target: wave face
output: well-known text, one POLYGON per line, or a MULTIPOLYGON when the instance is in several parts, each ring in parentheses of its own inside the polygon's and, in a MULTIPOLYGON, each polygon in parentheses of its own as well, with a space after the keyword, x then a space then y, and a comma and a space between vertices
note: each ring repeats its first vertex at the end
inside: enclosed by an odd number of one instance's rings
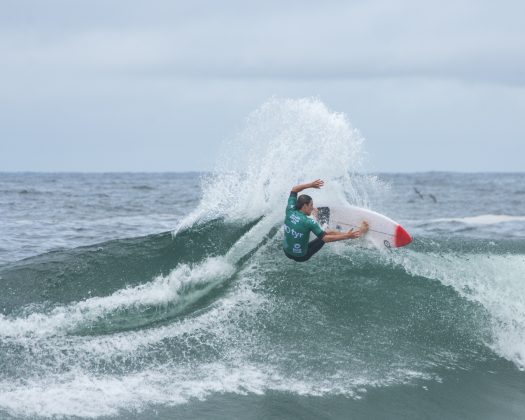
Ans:
MULTIPOLYGON (((524 297, 525 241, 505 234, 505 229, 486 231, 487 223, 471 223, 477 216, 502 214, 513 218, 491 219, 523 229, 517 208, 498 209, 497 199, 480 212, 477 205, 468 206, 470 187, 496 181, 505 186, 513 200, 525 200, 525 196, 511 193, 521 185, 525 175, 474 176, 468 188, 461 174, 360 175, 363 140, 343 115, 331 112, 319 100, 271 100, 249 117, 244 132, 225 146, 215 172, 201 177, 200 202, 190 198, 200 176, 177 179, 173 200, 183 212, 173 232, 110 239, 104 242, 49 251, 0 265, 0 415, 7 418, 73 417, 92 418, 202 418, 210 415, 215 418, 346 418, 350 409, 359 418, 420 418, 423 411, 431 418, 459 418, 465 406, 475 418, 518 418, 523 412, 523 371, 525 367, 525 303, 524 297), (287 195, 292 184, 317 178, 325 179, 326 189, 312 192, 315 201, 346 201, 386 212, 418 235, 409 247, 383 253, 358 240, 329 244, 307 264, 297 264, 283 257, 281 224, 287 195), (490 394, 492 398, 513 403, 494 406, 479 405, 479 395, 490 394), (473 230, 455 233, 449 223, 463 223, 473 230), (458 204, 452 206, 445 194, 453 195, 458 204), (264 408, 264 400, 280 412, 264 408), (446 398, 449 404, 431 403, 446 398), (317 411, 319 406, 329 407, 324 413, 317 411)), ((160 185, 139 178, 128 187, 133 198, 149 192, 148 185, 160 185)), ((24 200, 39 188, 27 187, 28 193, 16 193, 24 200)))

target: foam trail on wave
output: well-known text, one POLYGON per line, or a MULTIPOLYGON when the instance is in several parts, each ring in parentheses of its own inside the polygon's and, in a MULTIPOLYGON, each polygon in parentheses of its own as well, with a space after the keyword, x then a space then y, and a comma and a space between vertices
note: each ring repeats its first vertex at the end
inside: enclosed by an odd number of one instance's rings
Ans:
POLYGON ((100 377, 81 371, 74 370, 65 375, 54 377, 30 379, 21 384, 0 382, 0 406, 9 411, 13 415, 56 417, 57 416, 80 416, 86 418, 93 418, 123 414, 122 410, 139 411, 152 404, 172 405, 180 405, 196 399, 202 400, 212 394, 221 393, 250 394, 261 395, 270 390, 309 396, 342 395, 359 399, 364 386, 380 387, 395 384, 411 383, 415 379, 430 379, 432 376, 405 369, 398 369, 392 377, 384 377, 373 380, 359 376, 355 377, 337 374, 320 383, 314 378, 295 378, 289 375, 284 375, 269 365, 259 365, 246 362, 239 366, 220 363, 209 363, 187 369, 173 368, 154 368, 131 374, 115 376, 111 375, 100 377))

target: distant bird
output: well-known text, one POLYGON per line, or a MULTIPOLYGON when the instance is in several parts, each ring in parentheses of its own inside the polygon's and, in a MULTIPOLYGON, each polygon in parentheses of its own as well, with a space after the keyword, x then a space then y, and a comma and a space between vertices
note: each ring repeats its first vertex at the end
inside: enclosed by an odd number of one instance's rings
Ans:
POLYGON ((416 194, 422 199, 424 198, 423 193, 422 195, 416 187, 413 187, 416 194))
MULTIPOLYGON (((425 195, 420 192, 416 187, 413 187, 414 191, 418 196, 420 199, 424 199, 425 195)), ((432 199, 434 203, 437 203, 437 201, 436 197, 432 194, 428 194, 428 196, 432 199)))

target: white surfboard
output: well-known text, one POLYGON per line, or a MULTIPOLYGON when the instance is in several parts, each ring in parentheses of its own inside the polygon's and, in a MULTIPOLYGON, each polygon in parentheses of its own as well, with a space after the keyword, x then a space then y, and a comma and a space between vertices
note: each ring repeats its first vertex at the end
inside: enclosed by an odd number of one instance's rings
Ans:
POLYGON ((333 230, 346 231, 359 228, 364 219, 369 223, 369 230, 363 237, 378 247, 384 247, 388 248, 405 246, 412 242, 412 238, 400 224, 381 214, 370 210, 350 205, 345 205, 341 206, 318 207, 318 220, 320 225, 333 230))

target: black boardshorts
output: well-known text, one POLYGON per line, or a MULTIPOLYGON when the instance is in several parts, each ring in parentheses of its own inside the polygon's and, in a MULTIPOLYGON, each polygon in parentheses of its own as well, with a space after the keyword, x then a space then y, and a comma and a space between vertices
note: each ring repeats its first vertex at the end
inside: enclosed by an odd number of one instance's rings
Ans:
POLYGON ((287 257, 297 262, 304 262, 308 260, 316 253, 322 248, 325 243, 322 239, 317 238, 308 243, 308 249, 306 255, 300 257, 289 255, 288 253, 284 252, 287 257))

